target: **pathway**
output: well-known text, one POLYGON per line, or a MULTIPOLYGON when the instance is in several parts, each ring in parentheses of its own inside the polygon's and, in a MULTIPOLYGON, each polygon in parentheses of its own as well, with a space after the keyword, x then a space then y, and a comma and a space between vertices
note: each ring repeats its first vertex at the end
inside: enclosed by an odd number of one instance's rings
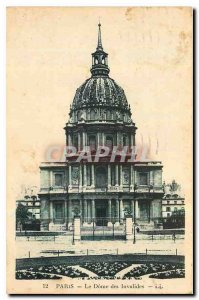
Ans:
POLYGON ((86 274, 90 277, 98 277, 98 275, 91 271, 85 268, 79 266, 79 265, 75 265, 70 267, 74 268, 78 269, 77 270, 82 272, 86 274))
POLYGON ((118 279, 118 277, 122 279, 124 276, 125 275, 136 267, 140 266, 142 264, 132 264, 132 265, 124 269, 123 269, 117 273, 116 273, 115 277, 117 277, 118 279))

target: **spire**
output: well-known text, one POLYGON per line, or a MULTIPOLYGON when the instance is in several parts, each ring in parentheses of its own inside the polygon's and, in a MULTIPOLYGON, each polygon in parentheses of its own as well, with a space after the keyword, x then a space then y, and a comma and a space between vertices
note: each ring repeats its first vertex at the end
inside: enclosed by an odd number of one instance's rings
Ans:
POLYGON ((93 54, 92 52, 92 63, 91 72, 93 76, 108 76, 109 72, 108 61, 108 54, 105 52, 104 51, 102 46, 101 31, 101 24, 99 21, 98 28, 98 41, 96 50, 93 54))
POLYGON ((99 20, 98 28, 99 26, 98 33, 98 41, 97 50, 103 50, 102 44, 101 33, 101 24, 99 20))

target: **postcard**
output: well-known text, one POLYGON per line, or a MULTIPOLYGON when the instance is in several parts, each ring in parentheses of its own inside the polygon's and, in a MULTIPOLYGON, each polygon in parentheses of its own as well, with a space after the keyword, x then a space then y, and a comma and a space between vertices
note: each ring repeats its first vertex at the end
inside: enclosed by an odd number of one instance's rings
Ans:
POLYGON ((7 12, 7 294, 158 294, 193 294, 193 98, 193 8, 187 7, 8 7, 7 12))

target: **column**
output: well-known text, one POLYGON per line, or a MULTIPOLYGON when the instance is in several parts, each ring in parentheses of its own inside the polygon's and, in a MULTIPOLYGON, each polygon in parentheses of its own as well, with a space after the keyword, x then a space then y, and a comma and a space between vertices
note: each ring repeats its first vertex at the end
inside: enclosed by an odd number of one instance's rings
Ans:
POLYGON ((119 179, 118 181, 119 177, 118 174, 119 176, 118 172, 119 174, 118 169, 118 165, 115 165, 115 185, 118 186, 119 179))
POLYGON ((101 133, 97 132, 97 147, 101 146, 100 143, 100 134, 101 133))
POLYGON ((149 199, 148 208, 148 223, 150 223, 151 219, 150 209, 151 207, 151 202, 149 199))
POLYGON ((103 131, 102 133, 102 146, 106 145, 105 144, 105 136, 103 131))
POLYGON ((131 200, 131 207, 132 217, 134 214, 134 200, 131 200))
POLYGON ((138 200, 136 200, 135 203, 135 211, 136 219, 139 218, 139 209, 138 200))
POLYGON ((85 198, 83 204, 84 204, 83 213, 83 217, 84 223, 87 223, 87 201, 85 198))
POLYGON ((72 222, 72 203, 71 199, 69 199, 68 204, 68 226, 71 226, 72 222))
POLYGON ((131 181, 130 184, 132 190, 134 186, 134 174, 133 165, 131 165, 130 169, 131 167, 131 181))
POLYGON ((79 131, 78 133, 78 151, 82 150, 81 149, 81 136, 79 131))
POLYGON ((117 145, 119 149, 121 147, 120 142, 120 134, 121 133, 117 132, 117 145))
POLYGON ((87 183, 87 173, 86 164, 83 165, 84 173, 84 186, 86 189, 87 183))
POLYGON ((89 200, 87 200, 87 217, 88 223, 90 223, 92 218, 91 205, 91 201, 89 200))
POLYGON ((83 146, 82 144, 83 148, 85 148, 86 144, 86 141, 85 132, 83 132, 83 146))
POLYGON ((137 172, 138 171, 134 170, 134 183, 137 184, 138 184, 137 181, 137 172))
POLYGON ((74 241, 73 241, 74 243, 80 241, 81 239, 81 228, 80 217, 75 216, 74 221, 74 234, 73 232, 74 236, 74 241))
POLYGON ((83 215, 82 210, 83 212, 82 203, 82 198, 80 198, 79 203, 79 208, 80 212, 81 224, 83 221, 83 215))
POLYGON ((82 166, 80 163, 79 168, 79 177, 80 175, 79 180, 80 180, 79 184, 79 188, 82 189, 82 166))
POLYGON ((91 183, 92 187, 95 187, 95 178, 94 167, 94 163, 93 165, 92 163, 91 168, 92 182, 91 183))
POLYGON ((131 146, 135 146, 135 141, 134 134, 131 134, 131 146))
POLYGON ((95 201, 96 200, 92 199, 92 219, 96 220, 95 219, 95 201))
POLYGON ((116 199, 116 221, 115 226, 119 226, 119 213, 120 215, 119 210, 119 201, 120 200, 116 199))
POLYGON ((153 176, 153 171, 150 171, 150 177, 149 181, 150 185, 152 185, 153 187, 154 183, 153 176))
POLYGON ((49 186, 52 187, 53 187, 54 183, 53 185, 54 181, 53 183, 53 171, 51 169, 50 174, 50 182, 49 186))
POLYGON ((72 186, 72 182, 71 177, 72 179, 72 173, 71 166, 69 163, 69 188, 73 187, 72 186))
POLYGON ((126 233, 126 238, 127 242, 129 240, 133 240, 133 232, 132 228, 133 226, 132 217, 128 217, 130 216, 126 217, 126 227, 125 225, 126 233))
POLYGON ((109 163, 108 168, 108 189, 111 185, 111 167, 109 163))
POLYGON ((72 146, 72 137, 70 133, 68 133, 68 146, 72 146))
POLYGON ((124 216, 123 205, 123 199, 120 199, 120 222, 123 223, 124 216))
POLYGON ((50 201, 50 223, 53 223, 53 201, 50 201))
POLYGON ((123 189, 123 177, 122 174, 123 176, 122 169, 122 165, 120 165, 120 188, 123 189))
POLYGON ((67 227, 67 199, 65 199, 64 206, 64 213, 65 219, 66 229, 67 227))
POLYGON ((112 202, 110 198, 108 201, 108 226, 112 226, 111 218, 112 216, 111 208, 111 204, 112 202))

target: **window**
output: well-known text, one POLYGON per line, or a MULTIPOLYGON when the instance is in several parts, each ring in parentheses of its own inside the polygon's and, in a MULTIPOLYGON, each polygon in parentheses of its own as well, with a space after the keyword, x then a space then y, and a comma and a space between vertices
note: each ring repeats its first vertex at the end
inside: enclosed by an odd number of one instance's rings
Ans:
POLYGON ((103 186, 103 188, 107 186, 107 168, 103 167, 99 166, 101 167, 97 167, 95 172, 96 174, 96 187, 98 188, 102 188, 103 186))
POLYGON ((184 204, 184 200, 182 200, 182 204, 184 204))
POLYGON ((171 216, 170 215, 170 213, 167 213, 167 217, 171 216))
POLYGON ((170 207, 166 207, 166 211, 169 212, 170 212, 170 207))
POLYGON ((81 120, 82 116, 82 111, 79 111, 78 114, 78 120, 81 120))
POLYGON ((167 204, 171 203, 169 202, 171 201, 167 201, 167 204))
POLYGON ((126 144, 126 139, 127 139, 126 135, 123 135, 123 146, 127 145, 126 144))
POLYGON ((107 120, 111 120, 111 113, 108 109, 107 112, 107 120))
POLYGON ((148 183, 148 174, 144 172, 140 173, 139 174, 139 184, 142 185, 147 185, 148 183))
POLYGON ((177 201, 174 201, 174 204, 177 204, 177 201))
POLYGON ((63 176, 62 174, 55 174, 55 186, 62 186, 62 182, 63 176))
POLYGON ((106 146, 110 148, 114 147, 113 146, 113 137, 109 135, 107 136, 106 137, 106 146))
POLYGON ((87 165, 87 185, 90 186, 91 184, 91 165, 87 165))
POLYGON ((96 150, 96 136, 92 135, 90 136, 89 137, 89 144, 91 151, 96 150))
POLYGON ((123 146, 128 146, 128 139, 127 135, 123 135, 123 146))
POLYGON ((90 113, 90 118, 91 120, 95 120, 95 110, 92 109, 90 113))

